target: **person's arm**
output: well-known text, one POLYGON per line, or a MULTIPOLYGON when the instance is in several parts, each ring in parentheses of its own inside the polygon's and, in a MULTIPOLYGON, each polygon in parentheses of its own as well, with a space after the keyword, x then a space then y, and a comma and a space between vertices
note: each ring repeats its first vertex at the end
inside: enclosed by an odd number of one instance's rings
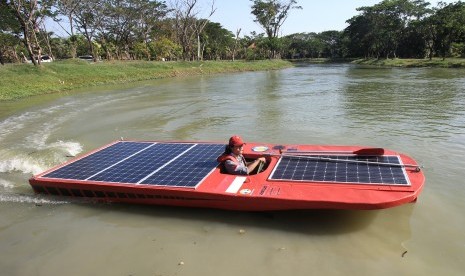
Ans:
POLYGON ((248 174, 254 170, 261 162, 266 162, 266 159, 263 157, 259 157, 261 158, 256 159, 253 161, 248 163, 247 166, 247 174, 248 174))

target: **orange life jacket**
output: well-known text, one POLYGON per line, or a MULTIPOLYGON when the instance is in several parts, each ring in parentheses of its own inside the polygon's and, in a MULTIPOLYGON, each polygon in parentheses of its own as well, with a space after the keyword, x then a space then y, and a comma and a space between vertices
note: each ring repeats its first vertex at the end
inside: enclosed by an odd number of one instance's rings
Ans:
MULTIPOLYGON (((236 167, 240 165, 240 163, 235 157, 230 154, 226 154, 224 153, 218 157, 217 160, 217 161, 223 165, 224 168, 224 163, 228 160, 232 161, 236 166, 236 167)), ((243 156, 242 156, 244 164, 247 164, 243 156)))
POLYGON ((228 160, 230 160, 231 161, 237 165, 239 165, 239 161, 233 156, 229 154, 224 154, 220 155, 217 159, 217 160, 219 163, 223 163, 227 161, 228 160))

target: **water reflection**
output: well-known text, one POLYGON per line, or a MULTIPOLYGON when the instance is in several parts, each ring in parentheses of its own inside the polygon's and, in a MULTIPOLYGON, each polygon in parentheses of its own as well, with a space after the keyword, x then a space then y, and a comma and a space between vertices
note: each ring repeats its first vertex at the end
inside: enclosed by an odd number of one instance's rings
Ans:
MULTIPOLYGON (((328 236, 361 231, 373 231, 373 222, 381 223, 374 228, 382 227, 376 231, 386 227, 396 230, 390 237, 400 243, 410 238, 410 217, 415 205, 409 204, 387 210, 360 211, 352 210, 307 210, 264 212, 246 212, 228 211, 196 208, 191 209, 161 206, 143 206, 120 204, 87 204, 80 205, 81 208, 98 209, 105 212, 119 212, 121 216, 126 217, 133 215, 141 215, 147 217, 143 220, 162 220, 166 218, 175 218, 188 223, 200 223, 206 225, 226 224, 234 229, 251 229, 274 230, 310 235, 323 235, 328 236)), ((112 218, 117 220, 107 220, 110 218, 100 217, 107 223, 129 226, 126 222, 119 220, 117 216, 112 218)))
POLYGON ((357 67, 352 67, 346 71, 346 76, 349 80, 342 94, 345 114, 350 120, 376 128, 383 124, 384 131, 390 130, 390 134, 416 136, 422 139, 432 138, 434 140, 450 137, 450 133, 465 133, 464 125, 460 122, 464 116, 464 92, 459 82, 449 81, 453 76, 442 73, 442 69, 364 69, 357 67))

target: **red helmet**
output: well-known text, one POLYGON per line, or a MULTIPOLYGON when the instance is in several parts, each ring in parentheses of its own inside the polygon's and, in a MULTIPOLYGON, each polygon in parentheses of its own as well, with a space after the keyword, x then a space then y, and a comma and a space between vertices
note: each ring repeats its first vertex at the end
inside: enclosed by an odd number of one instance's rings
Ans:
POLYGON ((236 136, 232 136, 229 140, 229 146, 233 147, 234 146, 241 146, 245 144, 240 136, 234 135, 236 136))

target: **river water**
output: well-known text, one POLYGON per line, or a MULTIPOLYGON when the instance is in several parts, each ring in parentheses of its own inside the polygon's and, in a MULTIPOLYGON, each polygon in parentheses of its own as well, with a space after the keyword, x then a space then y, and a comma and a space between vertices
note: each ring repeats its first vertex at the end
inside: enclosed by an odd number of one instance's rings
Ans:
POLYGON ((461 69, 400 69, 363 67, 351 65, 302 65, 284 70, 158 80, 127 85, 102 87, 0 103, 0 265, 3 275, 463 275, 465 268, 465 160, 465 71, 461 69), (149 206, 88 203, 61 197, 36 196, 28 184, 29 177, 78 155, 120 138, 144 140, 226 141, 232 134, 240 134, 245 140, 290 144, 350 144, 389 148, 410 155, 423 165, 426 178, 425 187, 417 202, 390 209, 373 211, 306 211, 255 213, 149 206))

